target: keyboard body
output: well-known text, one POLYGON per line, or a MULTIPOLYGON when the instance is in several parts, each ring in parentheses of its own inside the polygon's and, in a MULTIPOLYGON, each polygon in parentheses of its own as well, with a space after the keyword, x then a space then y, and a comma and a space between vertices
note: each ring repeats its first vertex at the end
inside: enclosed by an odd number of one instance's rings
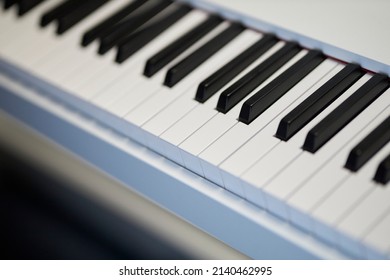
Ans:
MULTIPOLYGON (((279 217, 211 181, 206 179, 148 148, 128 136, 129 123, 98 107, 84 99, 71 94, 65 89, 39 75, 15 59, 0 54, 0 108, 6 115, 16 119, 43 137, 49 139, 72 154, 127 186, 153 202, 251 258, 260 259, 338 259, 361 258, 390 258, 389 251, 385 249, 381 251, 369 246, 363 250, 352 241, 352 247, 357 249, 345 250, 279 217)), ((385 51, 390 45, 390 41, 384 36, 373 36, 370 41, 361 39, 359 28, 340 28, 339 32, 329 34, 329 27, 325 28, 325 17, 316 17, 306 12, 299 16, 299 10, 310 4, 302 0, 296 5, 282 1, 255 1, 189 1, 193 6, 208 12, 215 12, 230 20, 239 20, 249 27, 258 30, 275 33, 281 39, 298 41, 304 47, 321 49, 325 54, 345 62, 355 62, 372 71, 390 74, 390 57, 385 51), (340 40, 349 29, 358 34, 350 35, 351 40, 340 40), (314 24, 302 24, 301 18, 312 20, 314 24), (356 45, 357 41, 367 43, 356 45)), ((332 23, 332 29, 343 23, 345 12, 352 4, 347 1, 340 6, 334 0, 326 7, 319 3, 313 3, 312 11, 322 7, 325 14, 335 11, 335 6, 340 7, 332 23)), ((351 18, 351 26, 360 26, 356 13, 351 18)), ((367 1, 361 1, 360 8, 374 7, 367 1)), ((376 29, 384 24, 376 22, 371 28, 376 29)), ((385 12, 384 7, 376 9, 380 14, 385 12)), ((45 30, 45 38, 50 37, 49 30, 45 30)), ((383 5, 388 5, 383 1, 377 1, 383 5)))

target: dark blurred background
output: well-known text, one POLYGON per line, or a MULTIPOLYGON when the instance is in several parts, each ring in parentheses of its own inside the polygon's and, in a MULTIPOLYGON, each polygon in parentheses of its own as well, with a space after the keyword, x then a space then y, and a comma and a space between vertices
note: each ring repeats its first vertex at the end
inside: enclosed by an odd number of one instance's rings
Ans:
POLYGON ((63 181, 59 181, 39 169, 14 155, 0 146, 0 241, 0 259, 185 259, 191 257, 163 240, 158 236, 136 224, 122 218, 103 206, 77 193, 72 192, 63 181))

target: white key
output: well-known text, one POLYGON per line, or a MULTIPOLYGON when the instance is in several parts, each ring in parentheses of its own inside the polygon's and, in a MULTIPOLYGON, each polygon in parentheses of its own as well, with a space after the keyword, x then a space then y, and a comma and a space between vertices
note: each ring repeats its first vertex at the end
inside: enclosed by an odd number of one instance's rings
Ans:
POLYGON ((181 156, 183 160, 185 166, 192 171, 204 177, 203 169, 197 156, 207 147, 212 143, 221 135, 227 131, 231 127, 234 120, 230 116, 221 114, 217 114, 213 117, 205 124, 192 134, 192 135, 179 145, 180 149, 181 156), (206 132, 210 132, 207 134, 206 132))
MULTIPOLYGON (((208 100, 204 104, 198 103, 196 104, 195 108, 176 123, 161 135, 160 138, 164 140, 163 143, 167 157, 174 159, 175 158, 181 159, 179 145, 201 127, 218 114, 218 111, 215 109, 220 95, 222 92, 246 74, 255 67, 275 53, 284 43, 279 43, 273 47, 250 65, 217 92, 208 100)), ((260 39, 260 35, 256 39, 260 39)))
MULTIPOLYGON (((62 46, 64 50, 57 54, 57 47, 46 56, 42 57, 42 59, 34 64, 37 68, 37 72, 43 77, 45 77, 53 83, 63 87, 66 86, 66 90, 69 92, 76 92, 74 82, 81 82, 98 69, 103 67, 105 65, 100 61, 105 60, 111 64, 113 53, 109 53, 112 55, 99 56, 95 53, 95 49, 90 47, 85 49, 78 46, 78 43, 75 35, 75 40, 69 40, 62 46), (82 67, 89 64, 89 67, 95 66, 93 71, 87 71, 89 70, 82 67), (68 76, 76 77, 78 78, 68 82, 68 76), (91 60, 90 53, 95 57, 91 60)), ((95 42, 93 45, 97 45, 95 42)))
MULTIPOLYGON (((115 55, 115 50, 111 50, 102 57, 110 56, 110 59, 105 63, 103 68, 99 67, 98 71, 94 71, 92 76, 86 79, 81 80, 77 84, 77 78, 74 76, 70 76, 64 79, 66 80, 72 81, 74 91, 83 92, 83 98, 90 101, 96 105, 101 104, 99 101, 102 95, 102 99, 106 100, 109 96, 108 92, 110 91, 112 87, 119 88, 122 92, 123 88, 128 88, 128 83, 125 84, 123 81, 129 81, 129 79, 133 75, 129 75, 129 71, 134 65, 134 57, 130 58, 121 64, 114 63, 115 55), (124 79, 125 75, 127 79, 124 79)), ((112 95, 117 92, 116 90, 111 92, 112 95)), ((88 66, 87 62, 84 67, 88 66)), ((104 104, 104 100, 102 103, 104 104)))
MULTIPOLYGON (((199 155, 226 133, 236 125, 241 126, 237 119, 241 108, 246 99, 244 99, 234 107, 226 114, 219 113, 182 143, 180 144, 181 152, 185 166, 189 169, 199 174, 204 176, 204 174, 199 155)), ((256 92, 278 76, 307 53, 305 50, 299 53, 295 56, 252 92, 251 94, 256 92)), ((253 131, 252 135, 257 131, 254 125, 247 126, 246 124, 244 129, 253 131)), ((256 123, 256 119, 252 124, 256 123)), ((222 185, 222 182, 218 182, 222 185)))
MULTIPOLYGON (((195 107, 199 103, 192 98, 194 98, 197 86, 200 82, 231 59, 244 50, 258 38, 258 35, 254 32, 250 30, 245 30, 231 42, 198 68, 199 70, 190 74, 193 79, 191 82, 191 86, 184 92, 180 93, 179 97, 175 100, 146 123, 143 127, 146 131, 155 136, 159 136, 172 125, 195 107)), ((163 145, 159 144, 159 151, 164 151, 163 145)))
POLYGON ((128 90, 138 85, 143 77, 138 72, 140 71, 134 71, 139 69, 140 65, 138 61, 138 53, 137 55, 129 58, 121 64, 113 63, 113 59, 106 67, 95 74, 92 78, 77 86, 77 91, 82 91, 86 93, 85 98, 95 105, 102 107, 107 104, 114 101, 121 96, 128 90), (134 76, 136 79, 132 80, 134 76))
POLYGON ((390 208, 389 204, 390 194, 389 188, 384 188, 378 185, 373 192, 368 195, 366 199, 362 201, 360 205, 338 226, 338 230, 344 234, 338 236, 339 244, 344 249, 357 255, 363 253, 362 243, 359 241, 362 239, 389 213, 390 208))
POLYGON ((366 244, 370 247, 367 251, 367 258, 372 259, 377 259, 386 257, 390 259, 390 242, 389 238, 390 234, 390 213, 388 213, 386 217, 377 224, 365 237, 363 241, 366 244))
MULTIPOLYGON (((169 129, 160 136, 161 140, 162 149, 162 153, 167 157, 179 164, 184 166, 184 162, 181 155, 178 145, 182 142, 195 131, 201 127, 202 125, 206 123, 216 115, 216 111, 207 106, 203 106, 195 105, 194 109, 186 114, 182 119, 177 122, 169 129)), ((214 100, 212 97, 210 101, 214 100)))
POLYGON ((274 104, 269 108, 265 112, 249 125, 240 122, 231 129, 203 152, 199 156, 206 178, 218 184, 223 184, 222 178, 218 166, 220 164, 265 126, 269 123, 294 101, 297 98, 308 90, 320 80, 327 73, 337 65, 333 62, 327 61, 318 66, 295 86, 284 95, 274 104))
MULTIPOLYGON (((328 60, 329 67, 336 66, 330 71, 309 90, 303 93, 301 96, 297 95, 298 98, 292 101, 288 106, 281 110, 279 112, 270 122, 247 142, 234 153, 221 163, 219 167, 226 188, 244 197, 246 197, 239 181, 242 174, 264 156, 272 149, 280 149, 280 147, 276 147, 276 145, 286 145, 274 136, 281 118, 294 108, 343 68, 343 65, 331 60, 328 60)), ((293 150, 300 151, 299 149, 303 142, 302 136, 298 136, 301 133, 305 134, 304 128, 303 130, 292 138, 289 142, 288 146, 293 150)), ((289 98, 293 98, 295 97, 290 95, 289 98)), ((250 196, 246 198, 250 200, 250 196)))
MULTIPOLYGON (((338 223, 337 228, 339 232, 338 239, 339 245, 345 249, 356 254, 358 253, 362 254, 362 245, 361 240, 385 217, 389 214, 390 208, 390 189, 379 184, 371 183, 373 190, 345 217, 338 223)), ((387 155, 390 149, 388 144, 386 155, 387 155)))
POLYGON ((19 36, 17 32, 17 26, 14 20, 15 14, 10 11, 9 10, 6 14, 3 10, 1 15, 0 13, 0 56, 4 57, 5 58, 4 50, 6 46, 16 40, 21 37, 19 36), (13 34, 13 36, 10 35, 13 34))
MULTIPOLYGON (((311 230, 312 223, 305 214, 311 210, 331 189, 332 185, 327 184, 323 178, 328 178, 326 174, 310 179, 310 176, 316 174, 322 163, 322 157, 327 158, 337 151, 330 148, 327 148, 328 143, 314 154, 303 152, 298 159, 279 175, 285 180, 288 180, 288 184, 284 184, 289 190, 287 195, 288 196, 288 204, 291 206, 289 216, 290 214, 290 220, 295 224, 307 230, 311 230), (308 183, 304 184, 308 180, 315 180, 308 183), (292 176, 292 174, 300 174, 300 176, 292 176), (305 174, 302 174, 302 170, 305 170, 305 174)), ((367 82, 372 75, 365 75, 354 84, 349 89, 330 105, 326 112, 322 113, 309 124, 310 129, 320 120, 338 106, 358 89, 366 82, 367 82)))
POLYGON ((66 84, 69 91, 76 93, 80 97, 88 101, 95 92, 88 91, 89 87, 85 85, 94 85, 100 82, 95 77, 100 71, 105 71, 114 64, 115 54, 115 50, 111 50, 102 56, 97 54, 97 51, 96 51, 98 43, 94 42, 87 48, 79 51, 79 55, 72 54, 72 57, 68 58, 73 60, 77 57, 83 57, 83 60, 78 63, 74 63, 73 71, 64 71, 62 76, 57 78, 61 84, 66 84))

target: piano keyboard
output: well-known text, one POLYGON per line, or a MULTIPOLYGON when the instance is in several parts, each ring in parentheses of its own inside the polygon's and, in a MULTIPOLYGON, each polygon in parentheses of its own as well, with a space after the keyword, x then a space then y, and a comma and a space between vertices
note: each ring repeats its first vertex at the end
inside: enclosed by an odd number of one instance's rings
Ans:
POLYGON ((390 258, 390 191, 389 187, 390 173, 390 81, 388 75, 365 70, 359 64, 342 62, 326 55, 318 49, 308 49, 293 41, 284 40, 275 35, 248 28, 242 22, 226 20, 221 15, 191 6, 183 1, 123 1, 119 0, 105 1, 4 1, 0 16, 0 69, 2 77, 11 77, 33 87, 47 86, 57 88, 45 97, 64 104, 142 145, 286 222, 351 258, 390 258))

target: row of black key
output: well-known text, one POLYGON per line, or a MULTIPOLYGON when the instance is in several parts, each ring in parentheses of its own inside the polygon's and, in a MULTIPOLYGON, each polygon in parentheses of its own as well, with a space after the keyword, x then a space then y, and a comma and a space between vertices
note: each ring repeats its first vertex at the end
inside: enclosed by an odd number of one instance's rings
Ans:
MULTIPOLYGON (((283 65, 298 53, 301 49, 298 44, 291 42, 287 44, 278 51, 262 63, 257 66, 240 79, 235 83, 222 92, 219 98, 217 105, 217 109, 219 112, 226 113, 231 109, 239 102, 247 96, 257 87, 273 74, 283 65)), ((203 81, 199 86, 198 91, 203 86, 203 81)))
POLYGON ((144 76, 151 77, 191 46, 219 24, 223 21, 219 16, 210 16, 210 17, 198 25, 183 36, 177 40, 170 44, 155 55, 147 60, 144 72, 144 76))
POLYGON ((151 41, 172 25, 177 21, 187 14, 191 9, 187 6, 183 5, 181 6, 174 6, 167 8, 167 10, 157 15, 155 20, 146 25, 133 33, 124 40, 118 45, 118 50, 116 60, 116 62, 122 62, 132 55, 151 41))
POLYGON ((243 31, 244 27, 240 24, 236 23, 232 23, 231 25, 209 41, 172 67, 168 70, 165 78, 164 85, 171 87, 176 84, 185 77, 196 68, 204 62, 214 54, 221 49, 243 31))
MULTIPOLYGON (((134 0, 111 16, 84 33, 81 45, 86 46, 96 39, 100 41, 99 53, 103 54, 115 45, 118 49, 116 61, 123 62, 129 57, 189 12, 192 8, 182 4, 175 4, 169 0, 148 1, 142 0, 134 0)), ((289 113, 281 120, 275 136, 286 142, 363 76, 364 72, 357 64, 349 64, 289 113)), ((303 146, 304 150, 314 153, 319 149, 354 118, 380 96, 389 86, 388 76, 376 74, 366 83, 308 132, 303 146)), ((312 50, 297 62, 244 102, 240 111, 239 120, 244 123, 249 124, 259 116, 321 63, 326 58, 320 51, 312 50)), ((284 46, 229 87, 220 94, 217 106, 218 111, 226 113, 250 94, 256 88, 299 52, 301 48, 297 43, 287 42, 284 46)), ((262 38, 199 84, 195 99, 202 103, 206 101, 236 76, 279 41, 274 35, 266 34, 262 38)), ((238 23, 231 23, 231 25, 168 70, 163 84, 171 88, 243 31, 244 27, 238 23)), ((144 72, 145 76, 150 77, 155 74, 223 21, 219 16, 212 15, 203 22, 153 56, 147 61, 144 72)), ((56 20, 58 24, 57 34, 61 34, 107 2, 109 0, 89 1, 68 0, 42 15, 41 25, 44 26, 56 20)), ((389 118, 387 119, 351 151, 345 166, 352 171, 356 171, 390 140, 389 118)), ((16 4, 19 8, 19 14, 23 14, 43 1, 4 1, 4 9, 16 4)), ((374 180, 386 184, 389 180, 389 156, 379 166, 374 180)))
POLYGON ((137 0, 132 2, 131 2, 116 13, 97 25, 86 32, 84 34, 82 38, 82 46, 88 46, 92 42, 104 34, 108 34, 111 27, 130 15, 148 0, 137 0))
POLYGON ((136 31, 146 23, 151 20, 159 13, 164 11, 168 7, 172 4, 173 1, 157 0, 155 1, 148 1, 141 5, 136 9, 128 16, 122 20, 115 24, 109 27, 108 30, 99 36, 100 45, 98 50, 99 54, 104 54, 112 48, 119 45, 124 41, 136 31))
POLYGON ((84 1, 70 0, 62 3, 56 7, 49 11, 44 14, 41 19, 41 26, 43 27, 54 21, 58 22, 57 23, 57 34, 62 34, 68 30, 90 14, 108 2, 110 0, 88 0, 84 1))
POLYGON ((15 5, 17 6, 17 12, 19 16, 21 16, 25 14, 31 10, 39 4, 45 0, 4 0, 3 6, 5 10, 15 5))

